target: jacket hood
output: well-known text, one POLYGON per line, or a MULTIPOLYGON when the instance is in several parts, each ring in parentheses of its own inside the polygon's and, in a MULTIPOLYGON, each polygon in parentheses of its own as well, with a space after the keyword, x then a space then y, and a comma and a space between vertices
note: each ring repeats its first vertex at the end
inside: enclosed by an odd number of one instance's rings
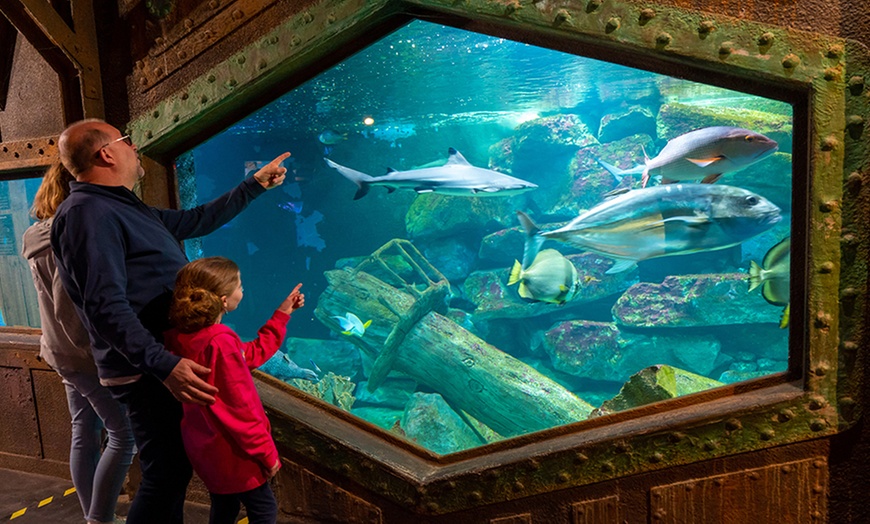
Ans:
POLYGON ((39 256, 46 250, 51 251, 50 238, 51 225, 54 219, 50 218, 45 220, 37 222, 28 228, 25 232, 22 239, 21 254, 25 259, 30 260, 39 256))

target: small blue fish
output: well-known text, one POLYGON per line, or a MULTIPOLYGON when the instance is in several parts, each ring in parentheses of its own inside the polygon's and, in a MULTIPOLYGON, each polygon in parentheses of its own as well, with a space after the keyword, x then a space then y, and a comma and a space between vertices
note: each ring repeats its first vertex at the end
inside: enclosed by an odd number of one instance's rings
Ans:
POLYGON ((322 371, 319 367, 313 360, 314 359, 309 359, 310 364, 311 364, 313 369, 318 373, 322 373, 322 371))
POLYGON ((339 143, 342 141, 347 139, 347 133, 340 133, 336 131, 331 129, 327 129, 322 132, 318 135, 318 139, 322 144, 327 145, 334 145, 339 143))
POLYGON ((353 313, 348 312, 345 317, 339 316, 333 316, 332 318, 336 319, 340 325, 343 334, 353 336, 362 337, 367 329, 371 324, 371 319, 364 323, 353 313))

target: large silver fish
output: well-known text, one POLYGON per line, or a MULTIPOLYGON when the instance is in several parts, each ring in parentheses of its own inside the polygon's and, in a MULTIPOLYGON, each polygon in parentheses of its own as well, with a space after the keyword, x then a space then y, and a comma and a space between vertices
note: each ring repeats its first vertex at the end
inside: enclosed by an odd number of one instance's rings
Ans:
POLYGON ((538 253, 529 267, 523 268, 519 261, 516 261, 510 273, 508 286, 519 283, 518 292, 521 297, 532 300, 550 303, 562 304, 575 298, 581 288, 581 282, 576 268, 570 260, 554 249, 544 249, 538 253))
POLYGON ((761 265, 751 260, 749 272, 749 292, 762 285, 762 295, 768 303, 785 307, 781 321, 780 328, 788 327, 790 308, 790 237, 786 237, 770 249, 765 255, 761 265))
POLYGON ((411 189, 419 193, 429 193, 433 192, 459 196, 504 196, 516 194, 537 188, 535 184, 488 169, 472 166, 456 149, 450 148, 447 162, 441 166, 404 171, 389 170, 387 175, 376 177, 342 166, 329 159, 324 159, 328 165, 357 185, 358 189, 354 197, 355 200, 364 196, 373 185, 385 186, 390 193, 397 189, 411 189))
POLYGON ((780 209, 763 197, 741 188, 723 185, 697 184, 668 184, 630 191, 605 201, 582 214, 563 227, 543 233, 522 211, 518 215, 527 235, 523 266, 533 260, 545 239, 553 239, 615 259, 615 264, 606 273, 613 274, 633 268, 638 261, 661 257, 724 249, 736 245, 768 229, 781 220, 780 209))
POLYGON ((715 126, 695 130, 670 140, 655 158, 649 159, 644 151, 645 163, 626 170, 622 170, 608 163, 598 160, 601 165, 619 180, 625 175, 642 174, 642 187, 646 186, 650 177, 655 176, 661 177, 662 184, 691 180, 700 180, 704 183, 712 183, 719 179, 723 173, 735 171, 746 167, 774 153, 778 147, 777 142, 761 134, 742 128, 722 126, 715 126))

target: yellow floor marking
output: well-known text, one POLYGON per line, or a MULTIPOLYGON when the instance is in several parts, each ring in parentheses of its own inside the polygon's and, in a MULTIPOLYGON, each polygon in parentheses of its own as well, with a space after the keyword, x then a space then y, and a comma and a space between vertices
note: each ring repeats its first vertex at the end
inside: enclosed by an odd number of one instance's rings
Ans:
POLYGON ((37 507, 40 508, 52 502, 53 498, 53 496, 42 500, 42 501, 39 502, 37 507))
POLYGON ((246 517, 242 518, 244 519, 239 520, 237 524, 248 524, 248 518, 246 517))
POLYGON ((65 497, 71 494, 76 492, 75 486, 66 490, 63 495, 65 497))
POLYGON ((11 520, 19 517, 23 515, 24 515, 27 510, 27 508, 23 508, 25 509, 22 509, 13 513, 10 519, 11 520))

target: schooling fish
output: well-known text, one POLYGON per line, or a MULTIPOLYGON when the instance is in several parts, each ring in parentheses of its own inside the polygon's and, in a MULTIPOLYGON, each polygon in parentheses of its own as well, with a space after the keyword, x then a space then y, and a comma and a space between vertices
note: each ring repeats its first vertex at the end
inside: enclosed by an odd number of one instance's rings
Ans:
POLYGON ((790 300, 790 237, 786 237, 770 249, 765 255, 761 265, 751 260, 749 272, 749 292, 761 285, 763 298, 772 305, 785 306, 780 325, 781 329, 787 327, 789 318, 790 300))
POLYGON ((519 261, 515 261, 508 281, 508 285, 519 283, 518 291, 520 296, 527 299, 549 303, 562 304, 575 298, 581 287, 580 280, 576 267, 565 256, 553 249, 546 249, 539 252, 528 268, 523 268, 519 261))
POLYGON ((656 157, 649 159, 644 151, 645 163, 626 170, 622 170, 608 163, 598 160, 601 165, 619 180, 626 175, 642 174, 642 187, 646 187, 651 176, 660 176, 662 184, 700 179, 702 183, 714 183, 725 173, 742 169, 774 153, 778 147, 777 142, 761 134, 742 128, 723 126, 713 126, 692 131, 670 140, 656 157))
POLYGON ((725 185, 695 184, 671 184, 632 190, 605 201, 582 214, 563 227, 543 233, 525 213, 517 212, 527 236, 523 260, 533 260, 545 239, 553 239, 615 259, 615 264, 605 273, 612 274, 631 269, 640 261, 654 258, 717 250, 737 245, 768 229, 781 220, 780 209, 764 198, 744 189, 725 185))
POLYGON ((411 189, 419 193, 438 193, 451 195, 480 197, 487 196, 509 196, 537 188, 535 184, 491 170, 473 166, 456 150, 450 147, 448 160, 444 165, 406 171, 398 171, 390 169, 385 176, 375 177, 340 165, 327 158, 324 159, 328 165, 356 184, 358 189, 354 197, 355 201, 367 194, 371 186, 376 185, 385 186, 390 193, 397 189, 411 189))
POLYGON ((331 317, 338 321, 344 335, 362 337, 367 329, 371 324, 371 319, 364 323, 353 313, 348 312, 345 317, 339 316, 335 316, 331 317))

